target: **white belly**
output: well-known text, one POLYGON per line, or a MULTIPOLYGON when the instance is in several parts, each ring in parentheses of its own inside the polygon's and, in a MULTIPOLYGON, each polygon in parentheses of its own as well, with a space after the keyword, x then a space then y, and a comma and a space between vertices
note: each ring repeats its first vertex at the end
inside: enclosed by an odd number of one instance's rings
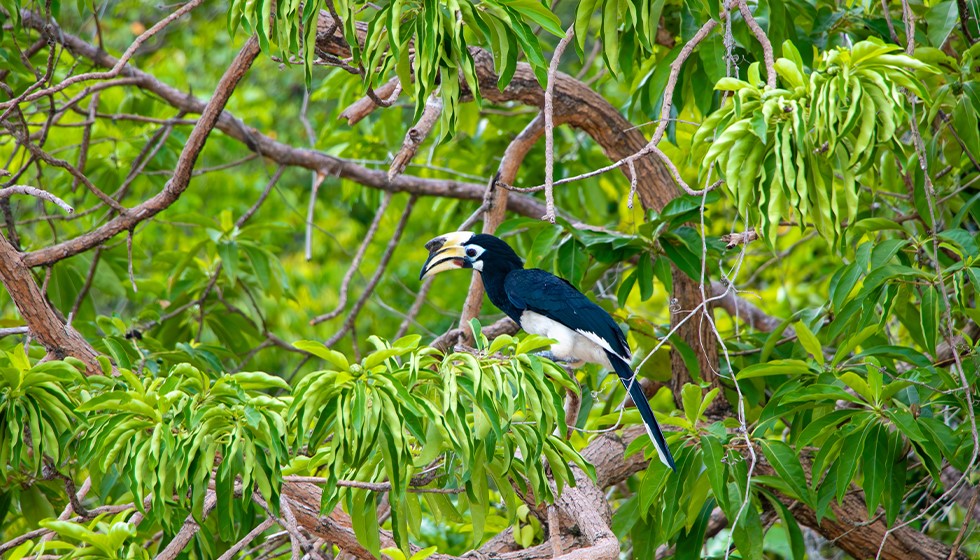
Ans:
POLYGON ((584 362, 599 364, 608 369, 612 369, 604 348, 595 340, 600 338, 591 333, 586 334, 575 331, 553 320, 533 311, 524 311, 521 317, 521 327, 527 332, 544 336, 557 341, 551 346, 551 351, 557 359, 577 366, 584 362))

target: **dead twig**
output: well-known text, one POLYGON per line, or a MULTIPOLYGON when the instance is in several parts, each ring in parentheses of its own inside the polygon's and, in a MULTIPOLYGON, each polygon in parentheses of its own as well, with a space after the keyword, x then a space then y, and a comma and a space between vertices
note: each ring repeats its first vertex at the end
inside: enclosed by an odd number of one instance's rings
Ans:
POLYGON ((554 179, 554 94, 557 70, 562 54, 574 36, 574 26, 569 26, 568 30, 556 47, 549 65, 548 74, 548 80, 545 91, 544 104, 544 119, 546 150, 545 183, 544 187, 546 198, 546 214, 541 218, 555 224, 554 179))
POLYGON ((4 200, 16 194, 20 194, 32 196, 54 203, 70 215, 74 212, 74 208, 63 200, 55 195, 44 190, 35 187, 24 185, 14 185, 3 188, 0 188, 0 200, 4 200))

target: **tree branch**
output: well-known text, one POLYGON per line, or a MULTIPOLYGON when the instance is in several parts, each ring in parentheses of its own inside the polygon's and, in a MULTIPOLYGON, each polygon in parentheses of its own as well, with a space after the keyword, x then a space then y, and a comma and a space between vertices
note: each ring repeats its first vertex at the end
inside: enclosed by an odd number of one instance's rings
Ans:
MULTIPOLYGON (((357 164, 316 151, 298 148, 279 142, 248 127, 239 119, 227 111, 218 111, 217 119, 213 127, 242 142, 250 149, 282 165, 301 167, 348 179, 368 187, 394 192, 408 192, 423 196, 436 196, 474 200, 482 200, 485 190, 485 186, 458 181, 400 176, 389 182, 384 171, 371 170, 357 164)), ((163 210, 167 206, 159 207, 173 196, 166 190, 99 228, 77 238, 24 255, 24 262, 31 267, 46 265, 87 250, 163 210)), ((123 76, 134 78, 141 88, 158 96, 165 102, 187 113, 203 113, 208 105, 202 101, 163 83, 153 76, 126 64, 119 73, 123 76)), ((55 39, 76 56, 87 58, 97 65, 113 68, 118 60, 76 36, 58 29, 55 39)), ((509 198, 508 205, 511 210, 527 216, 540 216, 544 211, 544 205, 530 197, 515 196, 509 198)), ((24 12, 24 27, 43 29, 47 22, 32 12, 24 12)))
POLYGON ((253 36, 246 41, 241 50, 220 80, 212 97, 203 110, 200 118, 188 138, 177 162, 172 178, 167 182, 162 191, 148 200, 114 218, 107 224, 68 241, 23 255, 23 263, 31 267, 51 263, 92 248, 119 233, 133 228, 136 224, 152 217, 172 205, 187 188, 192 177, 192 170, 209 134, 214 128, 222 114, 224 107, 235 88, 260 52, 257 39, 253 36))
MULTIPOLYGON (((200 526, 195 520, 193 515, 188 515, 181 528, 171 541, 155 558, 155 560, 175 560, 188 545, 196 533, 200 530, 200 526)), ((208 490, 203 506, 202 519, 206 519, 209 514, 214 510, 217 504, 217 498, 214 492, 208 490)))
POLYGON ((394 157, 387 173, 387 179, 391 180, 400 175, 415 156, 419 148, 429 135, 442 114, 443 101, 438 95, 434 94, 427 101, 422 114, 417 123, 408 130, 403 141, 402 147, 394 157))
POLYGON ((53 194, 38 188, 25 185, 14 185, 3 188, 0 188, 0 200, 4 200, 15 194, 21 194, 33 196, 54 203, 66 212, 70 214, 74 212, 74 208, 63 200, 53 194))

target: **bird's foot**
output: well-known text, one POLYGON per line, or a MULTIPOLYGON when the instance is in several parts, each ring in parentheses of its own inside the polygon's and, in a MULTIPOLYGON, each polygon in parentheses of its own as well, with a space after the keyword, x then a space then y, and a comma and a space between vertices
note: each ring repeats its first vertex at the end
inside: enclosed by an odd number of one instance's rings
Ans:
POLYGON ((581 360, 572 360, 556 356, 552 351, 548 350, 533 353, 538 356, 552 361, 560 365, 572 367, 577 367, 582 364, 581 360))
POLYGON ((559 359, 553 352, 549 350, 550 351, 545 351, 535 352, 534 354, 540 357, 553 361, 557 363, 563 362, 563 360, 559 359))

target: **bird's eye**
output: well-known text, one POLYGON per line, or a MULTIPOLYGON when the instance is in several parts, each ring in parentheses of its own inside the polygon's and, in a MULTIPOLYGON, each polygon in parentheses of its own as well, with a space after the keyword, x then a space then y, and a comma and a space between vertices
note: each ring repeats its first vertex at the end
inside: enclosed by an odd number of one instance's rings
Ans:
POLYGON ((474 258, 478 255, 478 251, 474 248, 471 247, 466 250, 466 255, 471 258, 474 258))

